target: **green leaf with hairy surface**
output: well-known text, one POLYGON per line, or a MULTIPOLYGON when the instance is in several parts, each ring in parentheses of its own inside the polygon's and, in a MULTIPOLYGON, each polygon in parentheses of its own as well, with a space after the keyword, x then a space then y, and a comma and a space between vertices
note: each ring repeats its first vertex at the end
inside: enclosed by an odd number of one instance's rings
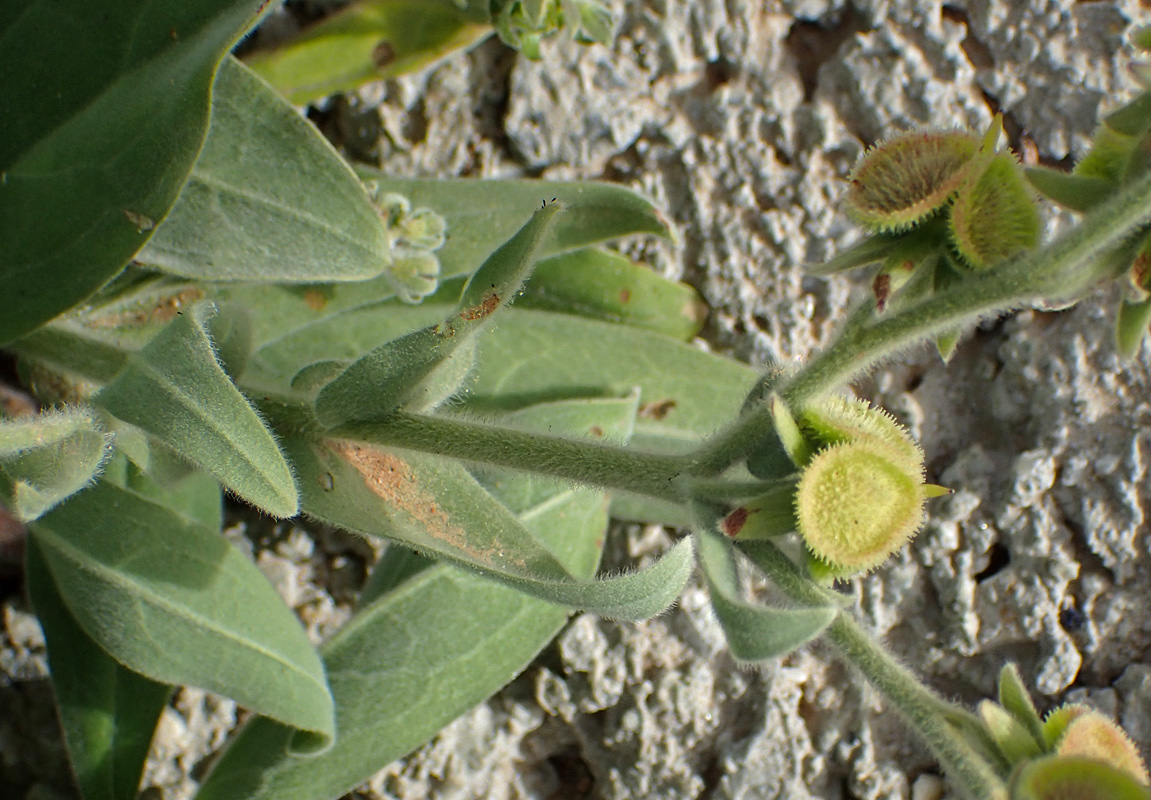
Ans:
POLYGON ((0 499, 23 521, 34 520, 94 480, 111 451, 111 436, 106 432, 95 414, 90 409, 66 408, 61 410, 17 419, 0 419, 0 499))
POLYGON ((361 0, 320 21, 280 47, 251 54, 247 64, 293 103, 301 105, 334 93, 348 91, 367 83, 415 71, 430 65, 456 50, 468 47, 491 33, 491 26, 480 24, 451 0, 361 0))
POLYGON ((117 417, 147 431, 193 463, 211 473, 229 490, 274 516, 289 517, 297 513, 298 499, 292 473, 269 430, 218 363, 205 328, 215 311, 213 303, 200 303, 181 315, 137 353, 132 354, 120 374, 93 401, 117 417))
POLYGON ((1132 359, 1137 355, 1147 336, 1149 327, 1151 323, 1151 298, 1140 301, 1134 301, 1125 300, 1121 303, 1118 314, 1116 328, 1116 339, 1119 352, 1125 359, 1132 359))
POLYGON ((566 208, 541 248, 541 258, 634 234, 648 234, 673 239, 674 232, 664 215, 641 195, 618 185, 592 182, 572 183, 527 180, 397 179, 364 167, 356 167, 360 175, 377 183, 382 191, 398 193, 408 198, 413 206, 426 206, 445 218, 452 235, 438 254, 443 277, 472 272, 495 249, 514 235, 522 224, 524 211, 556 197, 566 208))
POLYGON ((0 343, 10 342, 85 299, 121 270, 170 210, 202 145, 208 125, 210 92, 218 63, 230 45, 270 6, 266 0, 190 0, 175 5, 142 3, 93 4, 82 0, 11 0, 0 20, 0 74, 9 76, 0 103, 5 135, 0 138, 0 219, 4 219, 5 239, 0 275, 8 300, 0 308, 0 343))
POLYGON ((314 126, 239 62, 229 56, 221 65, 213 93, 211 126, 200 155, 171 212, 136 259, 142 263, 197 280, 233 281, 248 280, 292 282, 357 281, 380 275, 392 262, 388 231, 356 175, 314 126))
POLYGON ((45 636, 54 695, 70 761, 84 800, 135 800, 154 730, 172 688, 124 668, 94 642, 72 616, 58 591, 34 536, 26 542, 25 573, 28 591, 45 636))
POLYGON ((522 308, 532 308, 580 315, 644 328, 684 341, 690 341, 700 330, 708 310, 697 292, 688 285, 668 280, 651 270, 621 255, 596 248, 584 248, 540 261, 515 306, 522 308))
POLYGON ((316 416, 323 425, 333 427, 350 421, 369 420, 391 412, 420 392, 424 381, 439 366, 448 360, 476 334, 488 326, 491 317, 517 294, 534 266, 540 247, 562 206, 553 203, 538 210, 519 231, 487 258, 465 286, 456 308, 440 322, 381 345, 352 364, 318 393, 315 403, 316 416))
POLYGON ((334 735, 332 703, 320 660, 298 621, 253 563, 215 531, 130 491, 105 483, 97 483, 29 526, 68 609, 88 635, 120 663, 152 679, 177 685, 190 684, 222 694, 246 707, 325 738, 334 735))
POLYGON ((690 548, 677 547, 655 565, 636 573, 594 582, 574 581, 553 554, 540 544, 504 505, 497 501, 456 461, 400 449, 387 449, 334 438, 321 443, 299 436, 286 438, 284 446, 297 470, 304 512, 319 519, 362 534, 398 540, 423 551, 474 569, 541 599, 620 619, 644 619, 662 611, 677 597, 690 571, 690 548))
POLYGON ((734 658, 743 663, 757 663, 780 657, 800 647, 815 638, 835 619, 838 609, 833 606, 806 608, 775 608, 750 604, 742 597, 736 569, 736 554, 730 542, 717 532, 713 523, 697 526, 696 543, 701 569, 708 586, 712 606, 723 629, 734 658))
MULTIPOLYGON (((400 548, 388 548, 362 593, 360 612, 321 649, 335 700, 340 737, 329 752, 306 761, 290 757, 286 749, 291 733, 268 719, 254 719, 243 730, 206 779, 197 800, 323 800, 340 795, 430 738, 453 718, 484 699, 523 670, 566 621, 569 611, 400 548)), ((546 546, 562 556, 577 578, 588 579, 595 574, 607 520, 605 497, 599 491, 564 489, 523 510, 519 520, 546 546)), ((624 399, 552 405, 519 416, 521 424, 582 433, 591 414, 606 431, 626 429, 635 407, 624 399)), ((526 497, 515 481, 531 480, 523 475, 509 478, 503 487, 512 497, 526 497)))
POLYGON ((1073 211, 1082 212, 1089 211, 1111 196, 1115 190, 1114 183, 1101 178, 1042 167, 1030 167, 1024 169, 1024 175, 1041 194, 1053 201, 1073 211))
POLYGON ((1037 745, 1046 748, 1042 722, 1016 665, 1008 662, 1000 671, 998 690, 999 704, 1024 726, 1034 739, 1037 745))

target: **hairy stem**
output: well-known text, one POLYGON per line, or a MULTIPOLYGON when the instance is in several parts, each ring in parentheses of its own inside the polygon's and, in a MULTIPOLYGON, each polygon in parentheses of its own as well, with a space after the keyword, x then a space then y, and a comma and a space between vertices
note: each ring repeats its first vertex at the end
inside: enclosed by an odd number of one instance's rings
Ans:
MULTIPOLYGON (((1045 299, 1061 301, 1077 299, 1100 280, 1114 277, 1111 266, 1103 256, 1151 222, 1151 174, 1132 183, 1108 202, 1082 220, 1074 229, 1046 246, 1023 255, 988 272, 970 275, 966 279, 917 303, 884 315, 857 312, 830 346, 789 379, 785 378, 779 391, 789 407, 796 408, 826 392, 850 382, 896 352, 974 321, 1045 299)), ((694 471, 699 475, 717 474, 762 445, 772 422, 765 402, 747 411, 735 424, 703 444, 696 453, 694 471)))
MULTIPOLYGON (((963 715, 963 710, 948 703, 917 680, 913 674, 892 657, 845 611, 841 611, 824 634, 838 650, 843 659, 860 671, 904 716, 913 729, 923 738, 951 777, 975 800, 1005 800, 1006 787, 993 768, 951 724, 950 719, 963 715)), ((827 591, 812 582, 770 541, 758 540, 740 543, 742 548, 789 598, 804 605, 827 604, 827 591)))
POLYGON ((463 420, 396 412, 376 421, 349 423, 329 431, 329 435, 389 446, 402 447, 479 463, 548 475, 587 484, 629 491, 676 502, 683 502, 685 498, 679 480, 690 462, 685 457, 646 453, 612 445, 527 432, 463 420))

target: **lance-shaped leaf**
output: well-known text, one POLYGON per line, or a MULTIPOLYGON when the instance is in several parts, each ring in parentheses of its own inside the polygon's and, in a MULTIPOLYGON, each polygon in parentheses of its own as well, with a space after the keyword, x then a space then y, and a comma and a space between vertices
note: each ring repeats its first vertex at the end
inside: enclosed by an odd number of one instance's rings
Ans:
POLYGON ((53 688, 62 729, 78 785, 85 800, 135 800, 152 735, 172 688, 124 668, 89 637, 68 610, 45 563, 35 537, 27 541, 25 574, 30 596, 46 640, 53 688))
POLYGON ((239 62, 229 57, 222 62, 213 93, 211 125, 204 146, 173 208, 136 260, 177 274, 201 280, 310 282, 353 281, 378 276, 390 263, 391 251, 387 229, 355 174, 314 126, 239 62))
POLYGON ((541 244, 561 206, 553 203, 540 208, 513 237, 493 253, 467 283, 457 306, 443 321, 384 344, 358 360, 319 392, 315 404, 317 419, 330 428, 349 421, 373 419, 392 411, 421 391, 421 385, 437 367, 450 358, 487 324, 490 317, 518 293, 535 263, 541 244))
POLYGON ((644 619, 661 612, 677 598, 690 572, 690 548, 680 544, 654 565, 639 572, 593 582, 574 580, 546 547, 540 544, 507 507, 497 501, 456 461, 403 450, 383 448, 336 439, 321 443, 299 436, 286 438, 284 445, 298 472, 303 511, 325 522, 364 534, 399 540, 417 549, 472 568, 542 599, 616 618, 644 619))
POLYGON ((274 516, 287 517, 296 514, 298 503, 293 476, 270 431, 218 363, 205 328, 216 307, 202 302, 177 318, 138 353, 132 354, 118 377, 93 400, 117 417, 147 431, 193 463, 214 475, 225 487, 274 516))
POLYGON ((451 0, 366 0, 348 6, 306 30, 286 44, 272 50, 254 53, 247 63, 293 103, 301 105, 333 93, 348 91, 368 82, 396 76, 424 68, 457 49, 465 48, 491 33, 490 25, 478 24, 474 13, 469 13, 451 0))
MULTIPOLYGON (((339 738, 328 752, 305 761, 289 755, 289 731, 266 719, 255 719, 246 726, 203 784, 198 800, 323 800, 343 794, 390 762, 426 741, 451 719, 488 696, 525 668, 568 618, 566 610, 400 548, 388 548, 361 595, 361 611, 322 650, 336 704, 339 738)), ((578 578, 590 579, 597 568, 607 518, 603 493, 585 488, 557 487, 554 493, 541 492, 538 482, 522 474, 501 481, 501 495, 525 503, 518 519, 546 547, 560 555, 578 578)), ((551 404, 526 410, 516 417, 522 425, 574 434, 586 433, 587 420, 624 435, 634 414, 634 404, 625 399, 551 404)))
POLYGON ((31 531, 69 612, 90 637, 122 665, 162 683, 195 685, 231 697, 240 704, 299 729, 327 737, 333 736, 333 709, 321 662, 298 621, 255 566, 215 531, 132 492, 107 483, 98 483, 32 524, 31 531))
POLYGON ((520 308, 535 308, 575 314, 644 328, 688 342, 699 332, 707 313, 706 305, 692 287, 663 278, 657 273, 618 254, 595 248, 584 248, 547 259, 538 264, 516 305, 520 308))
MULTIPOLYGON (((495 249, 508 240, 523 224, 525 210, 538 205, 543 200, 558 196, 567 209, 555 222, 552 235, 543 243, 541 257, 547 257, 624 236, 647 233, 670 238, 673 234, 662 214, 644 197, 617 185, 593 183, 578 184, 524 180, 477 181, 391 180, 376 171, 360 167, 358 174, 375 184, 380 195, 394 194, 408 198, 412 207, 425 207, 442 217, 450 234, 445 245, 436 252, 443 279, 474 272, 495 249)), ((316 320, 395 297, 396 285, 392 278, 387 275, 365 281, 308 286, 228 285, 211 288, 212 299, 236 301, 253 309, 257 347, 316 320)), ((443 289, 425 300, 453 304, 458 297, 458 286, 453 296, 443 289)), ((409 327, 404 333, 422 326, 426 322, 409 327)))
POLYGON ((0 21, 0 75, 6 76, 0 103, 5 135, 0 138, 0 219, 4 219, 5 241, 0 261, 0 282, 7 288, 6 300, 0 307, 0 343, 10 342, 86 298, 121 270, 169 211, 202 144, 208 124, 210 90, 219 60, 229 47, 270 4, 262 0, 198 0, 158 6, 146 3, 96 4, 80 0, 46 3, 33 0, 10 0, 0 21))
POLYGON ((1115 194, 1116 188, 1112 182, 1093 176, 1066 172, 1044 167, 1030 167, 1024 169, 1024 175, 1040 193, 1055 202, 1074 211, 1087 212, 1115 194))
POLYGON ((94 479, 110 452, 110 437, 90 409, 67 408, 59 411, 13 420, 0 420, 0 498, 22 521, 34 520, 71 495, 85 487, 94 479))
POLYGON ((788 609, 754 605, 743 599, 736 569, 736 555, 729 541, 717 532, 713 524, 697 526, 696 538, 700 566, 708 586, 712 606, 723 629, 733 656, 740 662, 753 663, 780 657, 810 641, 821 633, 834 619, 839 610, 834 606, 788 609))

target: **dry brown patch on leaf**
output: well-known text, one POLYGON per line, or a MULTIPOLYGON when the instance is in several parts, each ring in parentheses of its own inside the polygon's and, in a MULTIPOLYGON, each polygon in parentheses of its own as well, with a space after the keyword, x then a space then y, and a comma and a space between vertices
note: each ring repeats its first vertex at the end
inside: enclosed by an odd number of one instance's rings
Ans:
POLYGON ((459 317, 466 321, 474 321, 482 319, 490 315, 496 311, 500 304, 500 299, 497 293, 493 292, 485 296, 482 302, 472 307, 466 308, 459 312, 459 317))
POLYGON ((411 517, 427 535, 444 543, 475 561, 490 563, 496 554, 491 548, 480 550, 470 543, 464 529, 452 522, 450 516, 439 506, 434 497, 422 489, 411 468, 404 460, 392 453, 342 440, 328 442, 334 450, 362 475, 369 490, 390 505, 411 517))

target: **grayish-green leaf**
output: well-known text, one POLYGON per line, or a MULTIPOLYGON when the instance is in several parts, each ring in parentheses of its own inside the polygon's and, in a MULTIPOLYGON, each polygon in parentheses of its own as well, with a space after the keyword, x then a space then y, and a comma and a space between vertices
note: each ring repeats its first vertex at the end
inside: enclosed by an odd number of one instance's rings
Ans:
MULTIPOLYGON (((453 718, 485 698, 521 671, 556 633, 568 616, 566 610, 397 547, 389 548, 362 595, 361 611, 322 650, 336 703, 339 738, 329 752, 305 761, 289 755, 290 732, 265 718, 250 721, 204 783, 197 800, 327 800, 340 795, 431 737, 453 718)), ((590 579, 596 570, 607 517, 603 494, 585 489, 566 489, 525 510, 519 519, 542 544, 557 553, 579 579, 590 579)), ((549 424, 573 435, 585 427, 587 404, 573 404, 570 418, 556 405, 519 417, 521 424, 549 424)), ((625 427, 635 408, 624 399, 598 404, 598 424, 611 431, 625 427)), ((525 495, 513 482, 521 478, 509 478, 506 487, 516 498, 525 495)))
POLYGON ((1094 176, 1071 173, 1044 167, 1029 167, 1024 170, 1025 176, 1038 191, 1055 202, 1074 211, 1087 212, 1113 195, 1116 190, 1115 185, 1109 181, 1094 176))
POLYGON ((334 427, 346 422, 368 420, 387 414, 419 394, 421 386, 429 375, 488 325, 492 316, 518 293, 535 263, 540 246, 562 207, 554 203, 537 210, 518 232, 489 256, 468 282, 455 309, 440 322, 383 344, 354 363, 319 392, 315 402, 316 416, 323 425, 334 427))
POLYGON ((0 304, 0 343, 10 342, 86 298, 121 270, 171 208, 203 142, 208 123, 210 91, 218 63, 230 44, 271 5, 261 0, 186 0, 177 4, 93 3, 83 0, 6 0, 0 19, 0 75, 5 76, 0 108, 4 131, 0 139, 0 214, 5 230, 0 272, 6 300, 0 304))
POLYGON ((571 577, 550 552, 535 540, 508 509, 492 498, 458 462, 408 451, 390 450, 343 440, 313 441, 303 436, 288 436, 283 444, 298 472, 302 511, 315 518, 356 532, 400 541, 418 550, 502 576, 546 576, 560 581, 571 577))
POLYGON ((300 436, 285 439, 285 447, 298 471, 303 511, 324 521, 360 533, 402 541, 420 550, 471 567, 541 599, 615 618, 643 619, 659 613, 676 599, 690 573, 691 551, 683 542, 653 566, 635 573, 598 581, 574 580, 547 549, 542 546, 505 506, 495 500, 455 461, 397 449, 391 450, 340 440, 314 442, 300 436))
POLYGON ((377 276, 390 264, 391 253, 387 231, 358 178, 318 131, 261 79, 230 56, 222 62, 213 92, 211 126, 200 155, 170 214, 136 259, 142 262, 189 278, 226 281, 249 280, 293 282, 354 281, 377 276))
POLYGON ((448 242, 438 253, 443 277, 472 272, 498 246, 509 239, 523 224, 524 209, 540 206, 556 197, 567 208, 542 246, 541 255, 548 256, 634 234, 648 234, 671 238, 674 234, 666 218, 647 199, 621 186, 602 183, 571 183, 521 180, 515 181, 434 180, 390 178, 375 170, 358 167, 360 175, 377 182, 381 190, 400 194, 408 198, 414 206, 426 206, 444 217, 452 234, 448 242))
POLYGON ((91 409, 67 408, 62 410, 18 419, 0 419, 0 499, 23 521, 33 520, 87 485, 95 478, 110 452, 110 438, 91 409))
POLYGON ((690 341, 701 329, 708 310, 699 295, 688 285, 668 280, 652 270, 618 254, 596 248, 584 248, 540 261, 523 293, 516 301, 516 308, 535 308, 585 316, 644 328, 684 341, 690 341))
POLYGON ((321 662, 299 623, 257 568, 217 532, 128 490, 101 481, 32 524, 31 530, 70 613, 91 638, 122 665, 162 683, 196 685, 235 699, 240 704, 297 728, 327 737, 333 736, 333 709, 321 662))
POLYGON ((87 635, 68 610, 53 581, 35 538, 27 541, 25 577, 29 593, 46 640, 52 684, 61 725, 76 780, 85 800, 135 800, 154 729, 170 694, 170 686, 150 680, 121 666, 87 635))
POLYGON ((834 619, 839 610, 835 606, 791 609, 754 605, 743 599, 736 568, 736 554, 729 541, 715 530, 713 525, 700 525, 695 533, 701 569, 707 583, 713 609, 723 628, 733 657, 742 662, 755 663, 780 657, 796 649, 819 635, 834 619))
POLYGON ((225 487, 274 516, 288 517, 297 513, 298 501, 293 476, 270 431, 218 363, 204 326, 215 311, 211 303, 201 303, 182 314, 140 351, 131 355, 118 377, 93 400, 117 417, 147 431, 193 463, 214 475, 225 487))

